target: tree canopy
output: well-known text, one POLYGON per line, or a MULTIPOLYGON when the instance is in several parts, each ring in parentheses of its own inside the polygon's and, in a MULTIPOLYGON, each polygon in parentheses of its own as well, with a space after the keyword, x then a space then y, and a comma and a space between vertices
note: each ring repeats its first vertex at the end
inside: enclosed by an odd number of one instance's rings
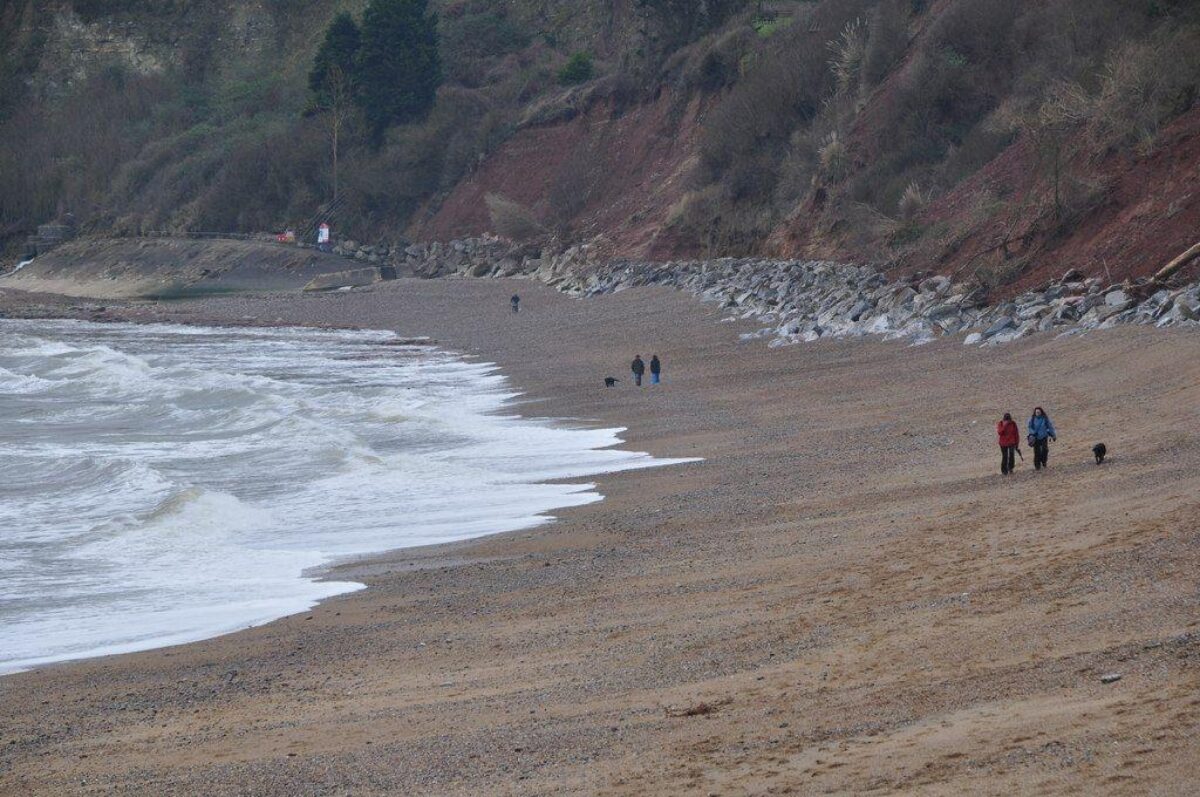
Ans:
POLYGON ((421 119, 433 105, 442 74, 438 45, 437 18, 428 11, 427 0, 371 0, 363 16, 361 40, 355 70, 358 95, 364 115, 373 133, 378 139, 389 126, 421 119))
POLYGON ((351 86, 355 83, 356 63, 361 44, 361 31, 349 13, 343 12, 335 17, 326 32, 325 37, 315 57, 309 76, 309 87, 312 104, 316 109, 328 109, 334 102, 333 94, 337 88, 333 84, 346 80, 351 86))

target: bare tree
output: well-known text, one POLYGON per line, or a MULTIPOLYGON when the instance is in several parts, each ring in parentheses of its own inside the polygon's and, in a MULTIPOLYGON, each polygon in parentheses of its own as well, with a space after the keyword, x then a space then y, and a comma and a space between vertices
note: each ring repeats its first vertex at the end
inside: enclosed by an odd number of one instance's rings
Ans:
POLYGON ((324 92, 325 102, 319 110, 323 114, 331 146, 332 170, 333 200, 337 201, 339 194, 339 159, 341 139, 346 128, 350 123, 356 110, 355 97, 351 79, 338 64, 330 64, 324 82, 324 92))
POLYGON ((1069 163, 1078 146, 1077 140, 1080 128, 1085 120, 1088 101, 1086 94, 1077 84, 1062 83, 1051 88, 1046 99, 1037 107, 1017 117, 1017 128, 1030 140, 1041 174, 1049 179, 1053 192, 1053 210, 1055 218, 1061 220, 1066 214, 1063 186, 1068 175, 1069 163))

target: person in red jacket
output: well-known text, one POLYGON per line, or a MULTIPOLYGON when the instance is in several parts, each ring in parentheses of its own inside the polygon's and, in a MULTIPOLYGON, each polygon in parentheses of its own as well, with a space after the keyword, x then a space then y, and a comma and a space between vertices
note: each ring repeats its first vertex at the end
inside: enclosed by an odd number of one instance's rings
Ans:
POLYGON ((1020 437, 1019 427, 1012 418, 1011 413, 1005 413, 1002 420, 997 423, 997 429, 998 443, 1001 449, 1002 455, 1001 471, 1003 475, 1010 475, 1015 469, 1015 457, 1019 447, 1020 437))

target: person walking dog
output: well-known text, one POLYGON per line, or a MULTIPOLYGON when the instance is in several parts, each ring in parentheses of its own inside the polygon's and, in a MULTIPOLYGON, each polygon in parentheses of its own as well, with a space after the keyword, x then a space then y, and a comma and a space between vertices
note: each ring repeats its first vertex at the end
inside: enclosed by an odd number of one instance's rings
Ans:
POLYGON ((1048 466, 1048 458, 1049 442, 1057 440, 1055 427, 1043 408, 1039 406, 1034 409, 1027 426, 1028 441, 1034 452, 1034 462, 1035 470, 1040 470, 1048 466))
POLYGON ((651 384, 660 384, 661 367, 661 363, 656 353, 652 358, 650 362, 651 384))
POLYGON ((1009 475, 1015 471, 1015 457, 1019 450, 1020 437, 1019 428, 1010 413, 1005 413, 1002 420, 997 423, 997 436, 1002 455, 1001 468, 1002 475, 1009 475))
POLYGON ((645 372, 645 364, 639 354, 636 355, 631 364, 631 369, 634 381, 636 386, 642 386, 642 379, 645 372))

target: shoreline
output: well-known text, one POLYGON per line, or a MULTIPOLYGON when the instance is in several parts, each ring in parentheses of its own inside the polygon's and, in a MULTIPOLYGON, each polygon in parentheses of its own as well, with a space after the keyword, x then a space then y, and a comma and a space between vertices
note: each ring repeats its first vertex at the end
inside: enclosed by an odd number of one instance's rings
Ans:
POLYGON ((170 304, 160 321, 235 321, 246 314, 318 325, 347 318, 431 337, 450 349, 496 361, 539 415, 628 427, 624 445, 662 457, 702 455, 704 464, 598 476, 603 502, 553 513, 556 520, 530 530, 378 555, 357 563, 370 589, 329 599, 307 613, 197 644, 45 668, 0 679, 9 717, 0 793, 87 793, 91 787, 137 792, 290 793, 317 785, 360 793, 754 793, 875 788, 939 792, 1092 787, 1120 790, 1122 774, 1137 773, 1137 786, 1183 791, 1197 750, 1187 695, 1197 685, 1194 590, 1185 576, 1200 559, 1193 527, 1200 447, 1186 429, 1187 405, 1197 397, 1193 333, 1122 328, 1064 342, 1037 337, 987 352, 943 341, 921 347, 857 340, 772 350, 736 340, 740 324, 717 324, 718 309, 662 288, 638 289, 579 302, 523 281, 521 319, 507 317, 508 282, 400 282, 340 296, 242 295, 170 304), (1023 472, 1010 484, 993 475, 990 421, 995 408, 1045 394, 1065 441, 1051 454, 1051 481, 1023 472), (649 344, 664 356, 667 379, 660 388, 606 390, 598 383, 649 344), (1088 428, 1103 428, 1114 459, 1100 471, 1080 464, 1088 428), (1031 517, 1011 488, 1044 484, 1057 508, 1031 517), (1128 579, 1151 578, 1152 595, 1128 594, 1128 579), (1083 574, 1094 576, 1082 603, 1070 597, 1083 574), (1101 686, 1099 675, 1119 666, 1123 680, 1101 686))
POLYGON ((396 248, 387 245, 336 247, 331 254, 240 242, 203 242, 156 238, 152 246, 113 239, 78 240, 33 269, 37 273, 0 278, 0 289, 39 290, 70 295, 132 299, 194 299, 253 290, 310 290, 304 279, 322 273, 328 285, 362 286, 354 269, 407 275, 425 278, 517 278, 548 286, 574 297, 594 297, 647 286, 668 287, 720 305, 727 318, 752 322, 746 339, 765 338, 774 346, 863 337, 921 343, 962 335, 964 345, 998 346, 1048 331, 1064 337, 1123 326, 1192 327, 1200 326, 1200 285, 1185 258, 1155 276, 1107 283, 1073 269, 1018 294, 996 294, 976 282, 921 272, 894 277, 874 265, 789 259, 729 258, 657 262, 607 258, 588 243, 569 247, 565 251, 529 252, 525 247, 486 237, 396 248))
MULTIPOLYGON (((478 371, 477 378, 487 380, 487 386, 475 385, 475 390, 488 396, 490 409, 477 411, 480 419, 486 416, 498 419, 521 418, 526 434, 540 428, 551 428, 567 432, 594 433, 595 440, 578 439, 573 458, 555 463, 562 474, 549 478, 523 478, 510 484, 515 488, 528 488, 535 485, 558 485, 568 488, 555 499, 562 502, 545 510, 537 499, 524 510, 507 504, 491 513, 491 531, 474 531, 483 518, 463 517, 459 524, 471 523, 473 531, 452 533, 444 541, 407 543, 395 539, 395 546, 354 553, 325 552, 324 561, 293 573, 294 581, 336 583, 340 590, 332 595, 302 599, 306 605, 267 617, 243 620, 223 619, 220 624, 150 636, 146 629, 133 641, 113 638, 84 653, 49 653, 0 663, 0 678, 43 668, 170 647, 178 647, 234 633, 307 612, 327 600, 363 590, 367 585, 350 577, 349 573, 361 569, 369 571, 378 557, 394 557, 410 550, 467 544, 484 537, 527 532, 553 522, 558 511, 604 499, 595 489, 594 480, 600 475, 692 463, 697 459, 658 459, 628 448, 620 436, 624 430, 584 419, 565 419, 526 413, 536 402, 525 398, 505 376, 498 384, 493 379, 499 367, 478 357, 466 358, 449 349, 421 343, 431 352, 452 360, 455 364, 478 371), (594 452, 621 452, 616 458, 594 452)), ((253 328, 287 331, 372 333, 377 330, 354 328, 277 327, 271 326, 253 328)), ((194 324, 198 331, 240 330, 248 327, 224 324, 217 326, 194 324)), ((393 346, 419 339, 396 338, 376 341, 378 346, 393 346)), ((97 322, 78 319, 45 319, 93 324, 97 322)), ((147 332, 163 322, 146 321, 147 332)))

